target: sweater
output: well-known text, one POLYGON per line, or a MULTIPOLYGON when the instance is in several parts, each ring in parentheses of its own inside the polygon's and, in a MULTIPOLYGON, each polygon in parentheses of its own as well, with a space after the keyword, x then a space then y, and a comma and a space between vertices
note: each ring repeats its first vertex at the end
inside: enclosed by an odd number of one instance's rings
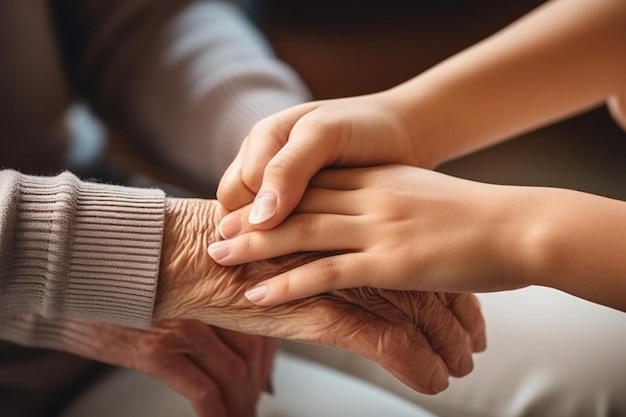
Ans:
MULTIPOLYGON (((75 100, 84 101, 106 126, 122 133, 124 140, 186 178, 192 188, 211 191, 234 156, 247 132, 260 119, 310 98, 305 86, 291 69, 275 57, 266 42, 232 1, 158 0, 31 1, 5 0, 0 2, 0 95, 6 102, 0 108, 0 334, 1 339, 33 347, 61 349, 69 343, 84 343, 84 337, 65 325, 61 318, 104 321, 125 326, 148 327, 151 322, 158 275, 165 196, 161 190, 130 188, 81 181, 70 173, 52 176, 64 169, 65 138, 58 127, 68 106, 75 100), (49 177, 23 175, 27 173, 45 174, 49 177)), ((0 343, 0 415, 51 415, 68 388, 78 384, 90 364, 58 353, 26 350, 0 343)))

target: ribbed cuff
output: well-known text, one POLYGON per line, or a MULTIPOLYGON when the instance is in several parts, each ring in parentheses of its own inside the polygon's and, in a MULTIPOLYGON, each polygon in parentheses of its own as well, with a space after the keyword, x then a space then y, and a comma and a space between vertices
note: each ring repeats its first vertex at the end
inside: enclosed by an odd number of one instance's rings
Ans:
POLYGON ((18 192, 12 204, 16 211, 12 240, 12 254, 1 275, 2 293, 2 316, 36 313, 46 318, 63 317, 101 321, 130 326, 145 327, 150 325, 157 282, 161 247, 165 198, 163 191, 152 189, 139 189, 83 182, 71 174, 64 173, 56 177, 35 177, 16 174, 18 192))

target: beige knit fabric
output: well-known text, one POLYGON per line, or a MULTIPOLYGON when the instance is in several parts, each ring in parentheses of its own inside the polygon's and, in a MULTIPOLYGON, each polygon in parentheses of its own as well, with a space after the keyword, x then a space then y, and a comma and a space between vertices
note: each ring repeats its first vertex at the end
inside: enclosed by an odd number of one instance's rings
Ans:
POLYGON ((162 234, 165 198, 163 191, 151 189, 138 189, 83 182, 68 172, 55 177, 41 177, 27 176, 11 170, 0 171, 0 318, 34 313, 48 318, 67 317, 111 322, 122 325, 146 327, 150 325, 157 282, 162 234))

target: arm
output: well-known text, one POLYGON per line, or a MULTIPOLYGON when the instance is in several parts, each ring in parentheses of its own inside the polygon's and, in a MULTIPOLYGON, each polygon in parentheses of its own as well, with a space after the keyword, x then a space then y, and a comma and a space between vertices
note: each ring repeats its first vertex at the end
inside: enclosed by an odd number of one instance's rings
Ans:
POLYGON ((34 313, 49 318, 84 319, 147 327, 153 319, 196 319, 208 324, 242 332, 293 339, 349 349, 378 362, 413 388, 430 394, 446 388, 449 375, 464 375, 472 369, 471 351, 485 348, 484 324, 476 300, 470 295, 388 292, 364 289, 342 291, 283 306, 269 308, 252 305, 242 294, 258 281, 320 257, 320 253, 294 255, 243 266, 227 268, 214 263, 206 253, 206 247, 217 238, 216 224, 225 211, 213 200, 166 199, 160 191, 84 183, 67 173, 55 178, 30 177, 3 170, 0 193, 3 217, 0 239, 2 253, 0 275, 0 314, 3 318, 34 313), (41 242, 56 243, 61 236, 65 239, 47 251, 37 245, 41 242), (148 260, 138 255, 145 251, 155 255, 148 260), (37 226, 30 228, 21 227, 24 221, 37 226), (137 288, 142 289, 140 301, 136 301, 137 288))
POLYGON ((206 254, 206 246, 218 239, 216 224, 225 211, 216 201, 185 199, 173 199, 167 209, 161 275, 155 308, 155 318, 173 317, 197 319, 213 325, 247 333, 259 334, 348 349, 377 362, 409 386, 423 393, 437 393, 448 386, 442 375, 464 375, 472 369, 470 350, 480 351, 485 348, 484 324, 474 297, 468 294, 416 293, 377 290, 365 288, 339 291, 275 307, 258 306, 247 301, 243 295, 253 285, 276 274, 308 263, 325 255, 321 253, 303 253, 232 267, 224 267, 214 262, 206 254))
POLYGON ((612 109, 617 111, 620 105, 620 92, 626 90, 626 55, 623 51, 626 40, 626 3, 620 0, 589 2, 585 0, 557 0, 547 4, 495 35, 393 89, 373 95, 303 104, 270 117, 255 125, 240 152, 220 183, 218 199, 232 211, 252 202, 248 189, 257 192, 257 203, 249 221, 260 229, 270 229, 283 221, 299 202, 310 178, 324 166, 365 166, 388 163, 397 163, 432 168, 443 162, 594 106, 614 96, 612 109))
POLYGON ((626 3, 619 0, 602 0, 594 3, 583 0, 557 0, 548 3, 496 34, 389 92, 410 132, 415 147, 415 153, 427 152, 426 166, 432 166, 541 126, 589 109, 626 90, 626 56, 623 52, 626 44, 626 3))
POLYGON ((150 329, 133 328, 67 318, 57 319, 46 319, 36 315, 0 318, 0 332, 2 339, 28 346, 62 351, 112 365, 136 370, 159 380, 189 399, 199 417, 244 416, 253 415, 260 394, 268 389, 268 383, 272 369, 276 342, 270 338, 243 334, 213 327, 195 320, 156 320, 150 329))
POLYGON ((55 2, 59 33, 68 70, 76 90, 87 99, 99 115, 142 153, 169 168, 172 173, 181 174, 187 185, 212 193, 219 178, 234 156, 252 125, 262 118, 308 99, 308 91, 294 72, 276 58, 254 26, 234 4, 226 1, 179 0, 166 2, 151 0, 125 0, 86 2, 72 0, 55 2))
POLYGON ((266 389, 273 356, 273 341, 264 337, 231 333, 193 320, 153 321, 153 308, 159 274, 166 197, 161 190, 146 190, 83 182, 69 173, 52 178, 26 176, 13 171, 0 171, 0 317, 0 338, 28 346, 57 349, 115 365, 136 369, 159 379, 191 400, 199 416, 250 415, 255 407, 258 395, 266 389))
POLYGON ((8 170, 0 172, 0 269, 0 316, 4 317, 35 313, 44 317, 56 317, 69 316, 136 327, 150 326, 158 275, 158 264, 161 254, 165 197, 163 191, 152 189, 135 189, 83 182, 68 172, 55 177, 34 177, 8 170))
POLYGON ((246 226, 241 212, 222 225, 237 221, 244 233, 232 239, 214 244, 208 250, 222 265, 233 265, 297 251, 333 250, 336 254, 285 272, 259 285, 247 293, 248 298, 260 305, 271 305, 336 289, 366 286, 399 290, 444 291, 501 291, 532 285, 550 286, 592 301, 626 311, 626 263, 623 256, 626 243, 626 203, 580 192, 554 188, 507 186, 478 183, 408 166, 384 166, 365 169, 326 171, 315 177, 295 214, 277 228, 267 231, 256 231, 246 226))

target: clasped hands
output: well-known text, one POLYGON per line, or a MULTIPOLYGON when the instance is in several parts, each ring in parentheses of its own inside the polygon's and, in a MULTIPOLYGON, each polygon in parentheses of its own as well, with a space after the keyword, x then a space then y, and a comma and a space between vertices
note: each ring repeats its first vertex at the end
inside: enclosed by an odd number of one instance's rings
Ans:
MULTIPOLYGON (((397 291, 365 287, 337 290, 274 306, 261 306, 250 302, 244 294, 258 283, 291 270, 315 264, 339 252, 308 251, 232 266, 219 265, 207 253, 207 246, 220 240, 217 224, 228 213, 216 200, 169 199, 166 209, 161 264, 154 315, 155 322, 151 329, 136 329, 64 319, 64 326, 83 343, 69 343, 60 349, 115 365, 136 369, 159 379, 189 399, 200 417, 252 416, 260 394, 268 388, 275 348, 274 338, 283 338, 348 349, 378 363, 410 387, 423 393, 434 394, 447 388, 449 376, 462 377, 473 369, 472 353, 486 348, 484 323, 477 299, 468 293, 397 291)), ((285 250, 286 246, 277 246, 274 250, 285 250)))
POLYGON ((171 199, 166 211, 160 278, 154 318, 175 318, 196 319, 208 324, 245 333, 283 338, 348 349, 377 362, 409 386, 423 393, 437 393, 447 388, 449 376, 463 376, 473 369, 472 352, 485 349, 484 324, 476 298, 470 294, 392 291, 365 287, 333 291, 277 306, 258 306, 246 299, 244 293, 254 285, 270 277, 325 257, 329 253, 321 252, 300 253, 228 267, 217 264, 206 253, 207 246, 219 239, 217 225, 226 212, 216 200, 171 199))

